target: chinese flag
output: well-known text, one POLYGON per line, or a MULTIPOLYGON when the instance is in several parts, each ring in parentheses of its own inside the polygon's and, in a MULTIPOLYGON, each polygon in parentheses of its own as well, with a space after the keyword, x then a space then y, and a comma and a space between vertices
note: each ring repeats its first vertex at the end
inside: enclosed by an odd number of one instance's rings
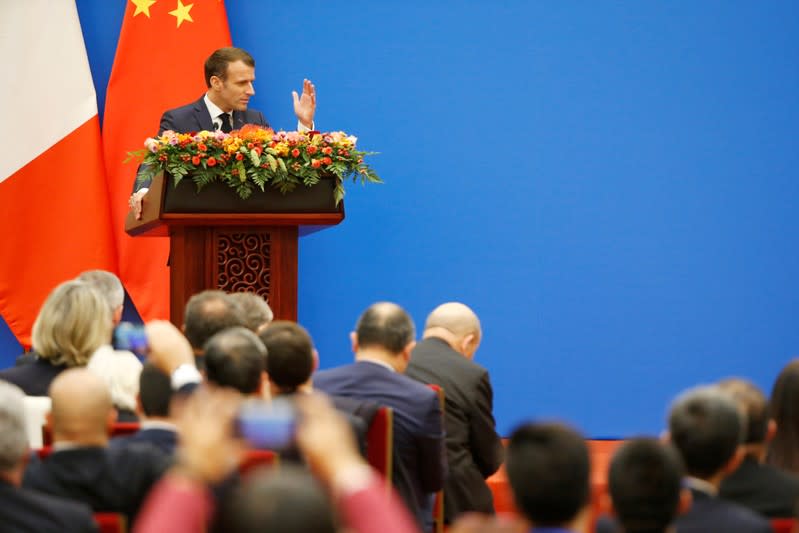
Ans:
POLYGON ((203 95, 206 89, 203 72, 204 60, 216 49, 231 43, 224 3, 220 0, 195 0, 191 3, 178 0, 130 0, 126 10, 107 91, 103 130, 103 137, 112 217, 117 244, 120 277, 142 318, 146 320, 169 318, 168 238, 143 237, 133 238, 124 233, 124 222, 135 178, 136 163, 123 163, 128 151, 142 149, 145 138, 157 134, 160 117, 165 110, 193 102, 203 95))
POLYGON ((20 343, 29 345, 32 325, 45 298, 56 285, 88 269, 116 270, 116 257, 110 219, 95 91, 74 1, 27 0, 23 2, 1 2, 0 17, 5 22, 0 33, 0 50, 4 50, 4 67, 9 74, 0 91, 0 115, 3 121, 0 137, 3 153, 0 162, 0 313, 20 343))

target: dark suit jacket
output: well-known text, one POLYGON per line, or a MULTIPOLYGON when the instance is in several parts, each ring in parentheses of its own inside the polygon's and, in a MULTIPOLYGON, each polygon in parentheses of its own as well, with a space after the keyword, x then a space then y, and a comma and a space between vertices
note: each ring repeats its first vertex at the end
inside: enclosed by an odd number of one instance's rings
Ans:
MULTIPOLYGON (((195 132, 204 130, 213 131, 213 121, 215 117, 211 117, 205 104, 203 96, 194 102, 177 108, 165 111, 161 117, 158 134, 160 135, 167 130, 183 133, 195 132)), ((253 109, 247 109, 243 111, 233 111, 233 129, 239 129, 246 124, 253 124, 269 128, 269 124, 261 112, 253 109)), ((134 191, 150 186, 150 180, 145 180, 140 183, 137 181, 134 185, 134 191)))
POLYGON ((51 383, 57 375, 67 368, 65 365, 58 366, 50 364, 48 360, 38 358, 31 363, 13 367, 0 371, 0 380, 4 380, 17 386, 27 395, 32 396, 47 396, 49 391, 49 387, 51 383))
MULTIPOLYGON (((676 533, 772 533, 771 525, 767 520, 750 510, 737 504, 710 495, 699 490, 691 489, 693 500, 690 510, 686 513, 678 517, 674 523, 676 533)), ((614 521, 606 516, 597 521, 595 533, 616 533, 621 530, 614 521)))
POLYGON ((349 365, 315 373, 313 379, 314 387, 329 394, 370 400, 392 408, 394 413, 393 484, 419 524, 428 530, 432 519, 431 493, 441 489, 446 473, 446 460, 440 407, 436 393, 429 388, 403 375, 392 371, 376 363, 362 361, 349 365))
POLYGON ((87 505, 13 486, 4 481, 0 480, 0 530, 18 533, 94 533, 98 531, 97 527, 93 519, 91 510, 87 505))
POLYGON ((754 459, 747 457, 736 471, 723 480, 720 489, 720 497, 735 502, 769 518, 787 518, 795 516, 797 500, 799 502, 799 478, 791 474, 780 470, 771 465, 761 464, 754 459))
POLYGON ((140 444, 135 446, 117 447, 82 447, 55 451, 43 461, 33 456, 24 474, 23 487, 88 504, 96 512, 116 512, 125 514, 132 523, 144 498, 151 487, 159 478, 169 465, 169 458, 151 446, 140 444))
POLYGON ((163 428, 147 428, 130 435, 125 435, 113 438, 110 442, 110 446, 115 447, 122 447, 131 445, 137 443, 147 443, 158 449, 165 454, 170 456, 174 454, 175 449, 177 445, 178 436, 176 432, 172 430, 163 428))
POLYGON ((443 339, 429 338, 418 343, 412 353, 411 362, 404 374, 423 383, 439 385, 443 388, 446 400, 445 408, 446 441, 449 472, 444 488, 446 521, 451 522, 461 513, 471 511, 494 514, 493 497, 485 479, 497 471, 503 460, 503 449, 501 439, 495 429, 495 422, 492 412, 492 389, 487 370, 453 350, 443 339))

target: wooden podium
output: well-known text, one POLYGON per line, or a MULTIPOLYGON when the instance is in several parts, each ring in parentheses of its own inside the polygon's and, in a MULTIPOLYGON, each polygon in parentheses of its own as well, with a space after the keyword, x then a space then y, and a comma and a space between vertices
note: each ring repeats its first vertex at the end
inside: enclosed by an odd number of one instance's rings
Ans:
POLYGON ((309 226, 315 229, 340 223, 344 218, 343 203, 335 207, 333 196, 334 181, 329 179, 309 188, 301 184, 285 196, 273 188, 263 192, 257 189, 249 199, 241 200, 233 189, 218 181, 208 185, 198 194, 192 179, 184 178, 176 188, 159 172, 144 199, 142 218, 136 221, 130 212, 125 223, 126 233, 135 237, 170 236, 170 321, 178 327, 182 326, 185 303, 192 295, 205 289, 218 289, 228 292, 254 292, 266 298, 277 319, 297 320, 298 239, 300 226, 309 226))

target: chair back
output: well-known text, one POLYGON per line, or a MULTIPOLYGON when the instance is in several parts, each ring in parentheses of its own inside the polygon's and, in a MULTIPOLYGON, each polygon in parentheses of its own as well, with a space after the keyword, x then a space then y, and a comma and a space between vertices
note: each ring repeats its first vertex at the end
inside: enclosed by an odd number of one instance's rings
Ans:
POLYGON ((275 452, 271 450, 253 449, 248 449, 245 453, 239 465, 238 470, 240 475, 244 476, 256 468, 263 466, 275 467, 279 465, 279 455, 275 452))
MULTIPOLYGON (((433 510, 434 528, 435 533, 443 533, 445 516, 444 511, 444 492, 443 488, 436 493, 435 497, 433 510)), ((445 414, 445 392, 441 386, 434 384, 428 384, 427 386, 435 392, 438 396, 442 419, 442 431, 443 427, 445 414)))
POLYGON ((390 407, 382 406, 377 410, 367 431, 367 460, 370 465, 382 475, 387 482, 387 486, 391 487, 392 477, 393 445, 393 412, 390 407))
POLYGON ((109 512, 99 512, 93 514, 93 517, 98 526, 99 533, 127 533, 128 529, 126 517, 122 514, 109 512))
MULTIPOLYGON (((110 429, 109 436, 114 437, 132 434, 138 432, 140 428, 140 422, 115 422, 110 429)), ((49 424, 44 424, 41 429, 42 439, 42 445, 49 446, 53 443, 52 429, 49 424)))
POLYGON ((792 533, 794 529, 797 524, 796 520, 792 518, 781 518, 779 519, 772 519, 770 522, 774 533, 792 533))

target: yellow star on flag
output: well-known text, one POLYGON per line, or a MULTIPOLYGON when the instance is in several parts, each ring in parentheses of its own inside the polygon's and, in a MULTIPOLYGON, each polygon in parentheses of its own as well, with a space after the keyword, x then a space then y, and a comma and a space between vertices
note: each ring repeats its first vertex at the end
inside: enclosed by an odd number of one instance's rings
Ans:
POLYGON ((177 27, 180 27, 183 21, 194 22, 189 12, 192 8, 194 4, 185 5, 179 0, 177 2, 177 8, 168 14, 175 16, 177 20, 177 27))
POLYGON ((131 0, 131 2, 137 7, 133 15, 134 17, 138 15, 144 13, 149 19, 150 15, 149 8, 156 3, 156 0, 131 0))

